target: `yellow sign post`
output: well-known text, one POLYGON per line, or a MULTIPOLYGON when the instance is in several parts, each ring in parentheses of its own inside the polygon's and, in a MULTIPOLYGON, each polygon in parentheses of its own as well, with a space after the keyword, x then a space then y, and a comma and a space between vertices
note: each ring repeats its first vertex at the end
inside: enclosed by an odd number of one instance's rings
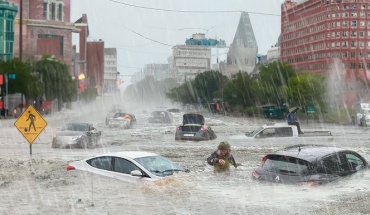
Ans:
POLYGON ((31 105, 30 105, 15 122, 14 124, 15 126, 19 131, 27 140, 30 144, 30 154, 32 154, 32 144, 34 141, 45 128, 47 126, 47 122, 43 119, 40 113, 31 105))

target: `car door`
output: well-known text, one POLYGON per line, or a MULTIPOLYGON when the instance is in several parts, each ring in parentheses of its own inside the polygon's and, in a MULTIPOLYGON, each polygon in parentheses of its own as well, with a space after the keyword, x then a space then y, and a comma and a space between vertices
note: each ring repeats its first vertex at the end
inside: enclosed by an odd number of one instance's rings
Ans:
POLYGON ((151 180, 147 174, 140 168, 132 162, 128 160, 123 158, 115 157, 113 163, 113 171, 112 173, 114 178, 127 182, 132 183, 139 183, 145 181, 149 181, 151 180), (143 175, 143 177, 137 176, 133 176, 132 177, 131 172, 135 170, 139 170, 143 175))

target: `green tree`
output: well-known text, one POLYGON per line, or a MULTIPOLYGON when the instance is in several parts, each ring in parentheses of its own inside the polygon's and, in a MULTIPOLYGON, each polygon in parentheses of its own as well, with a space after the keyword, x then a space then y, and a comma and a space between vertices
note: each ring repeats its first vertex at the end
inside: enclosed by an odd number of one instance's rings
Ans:
POLYGON ((293 67, 284 62, 277 61, 270 63, 261 67, 259 75, 260 76, 259 81, 255 88, 258 92, 258 95, 262 103, 269 103, 281 105, 287 101, 286 94, 280 90, 282 90, 281 86, 287 86, 289 78, 297 76, 297 72, 295 71, 293 67))
POLYGON ((230 105, 234 105, 237 106, 237 105, 245 107, 253 106, 259 101, 257 101, 253 87, 254 81, 249 74, 248 74, 244 72, 238 72, 235 79, 230 80, 226 85, 224 95, 225 95, 224 100, 230 104, 230 105))
POLYGON ((210 70, 212 71, 206 71, 198 74, 192 82, 191 81, 192 86, 189 86, 189 90, 193 90, 194 91, 190 91, 195 100, 196 101, 200 100, 201 103, 205 104, 212 101, 216 96, 221 96, 222 98, 222 88, 227 84, 228 80, 227 76, 222 75, 219 71, 210 70))
POLYGON ((291 77, 288 82, 288 84, 283 90, 287 94, 289 98, 289 102, 290 106, 299 106, 305 108, 308 106, 313 106, 320 107, 321 110, 325 110, 327 106, 324 97, 326 90, 326 78, 324 75, 311 73, 310 72, 302 73, 295 77, 291 77))
MULTIPOLYGON (((38 79, 37 75, 31 73, 29 64, 22 62, 19 59, 15 58, 10 60, 4 61, 0 61, 0 74, 15 74, 16 79, 8 79, 8 94, 20 93, 24 95, 29 98, 34 98, 42 94, 43 88, 38 79)), ((2 87, 2 92, 5 92, 5 84, 2 87)))
POLYGON ((68 70, 68 66, 64 63, 54 58, 48 56, 44 56, 41 60, 37 61, 32 64, 32 68, 34 72, 38 74, 44 89, 44 95, 47 100, 51 100, 58 99, 58 110, 61 110, 62 106, 64 102, 71 102, 75 96, 77 91, 77 87, 76 82, 72 80, 72 76, 70 74, 68 70))

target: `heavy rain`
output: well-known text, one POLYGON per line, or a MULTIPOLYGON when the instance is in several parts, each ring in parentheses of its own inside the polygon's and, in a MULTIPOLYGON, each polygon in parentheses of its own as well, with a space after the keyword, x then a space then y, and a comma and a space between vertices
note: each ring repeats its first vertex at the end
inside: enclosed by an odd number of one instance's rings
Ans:
MULTIPOLYGON (((275 1, 267 8, 237 0, 234 6, 217 1, 207 1, 208 7, 199 8, 196 1, 180 4, 149 1, 145 2, 103 0, 80 3, 73 0, 47 1, 0 1, 0 11, 13 11, 14 39, 14 51, 9 58, 5 53, 0 63, 1 87, 0 152, 0 214, 230 214, 370 214, 369 169, 357 169, 329 183, 316 183, 330 176, 324 175, 316 181, 299 181, 309 183, 284 183, 284 174, 274 173, 274 180, 259 180, 261 176, 256 177, 256 170, 266 163, 267 156, 287 147, 297 146, 297 151, 283 158, 298 157, 305 145, 332 146, 356 152, 370 163, 369 129, 370 115, 369 81, 366 69, 352 70, 352 63, 338 51, 342 57, 329 57, 324 66, 320 58, 322 53, 313 48, 311 56, 303 59, 310 61, 312 56, 321 62, 316 65, 313 60, 303 66, 290 58, 291 35, 285 33, 307 24, 316 13, 296 19, 290 7, 301 9, 343 7, 338 14, 346 13, 345 5, 364 10, 370 14, 370 1, 290 0, 275 1), (186 169, 155 180, 132 183, 112 175, 113 169, 83 170, 74 162, 100 155, 126 151, 155 153, 186 169), (217 173, 207 159, 224 140, 230 144, 230 152, 238 165, 227 172, 217 173), (287 124, 287 115, 295 111, 303 134, 299 134, 296 125, 287 124), (130 46, 118 35, 111 36, 115 31, 131 35, 130 46), (156 14, 162 15, 155 24, 143 21, 156 14), (273 137, 262 136, 268 129, 275 129, 273 137), (18 14, 22 10, 39 12, 39 16, 31 13, 18 14), (190 131, 179 132, 189 121, 190 131), (126 11, 133 18, 121 16, 120 10, 126 11), (125 19, 124 25, 113 25, 119 19, 125 19), (116 17, 111 23, 101 16, 116 17), (106 37, 93 26, 109 33, 106 37), (285 131, 278 136, 278 131, 281 126, 285 131), (105 1, 100 11, 98 3, 105 1), (89 31, 97 34, 86 37, 89 31), (89 141, 78 141, 87 136, 89 141), (125 22, 135 18, 134 23, 125 22)), ((333 32, 330 21, 328 30, 314 36, 320 41, 333 32)), ((145 178, 143 170, 139 174, 133 170, 127 177, 138 179, 145 178)), ((317 22, 328 14, 318 11, 317 22)), ((335 48, 337 44, 331 39, 327 48, 335 48)), ((306 159, 321 159, 319 155, 309 155, 306 159)), ((368 68, 369 63, 359 61, 354 62, 368 68)), ((292 162, 298 167, 304 156, 292 162)), ((358 37, 356 41, 359 46, 362 40, 358 37)), ((85 163, 97 169, 90 161, 85 163)), ((259 3, 269 4, 272 0, 259 3)))

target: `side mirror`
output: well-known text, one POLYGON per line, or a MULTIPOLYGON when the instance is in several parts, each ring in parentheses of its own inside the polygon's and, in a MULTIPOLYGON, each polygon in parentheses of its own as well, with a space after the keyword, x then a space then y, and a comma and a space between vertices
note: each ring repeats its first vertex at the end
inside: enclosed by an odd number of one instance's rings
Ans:
POLYGON ((144 175, 138 170, 134 170, 129 173, 133 176, 138 176, 142 177, 144 175))

